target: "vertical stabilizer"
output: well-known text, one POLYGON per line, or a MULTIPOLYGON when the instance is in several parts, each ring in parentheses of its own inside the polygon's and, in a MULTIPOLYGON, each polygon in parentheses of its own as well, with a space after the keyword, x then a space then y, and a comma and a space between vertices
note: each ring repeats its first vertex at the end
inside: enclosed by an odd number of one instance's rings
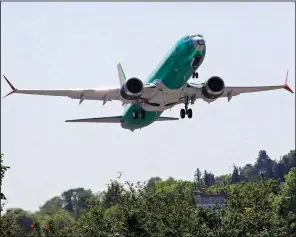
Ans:
POLYGON ((126 77, 122 68, 121 64, 119 63, 117 66, 118 73, 119 77, 120 86, 122 86, 122 85, 126 79, 126 77))
MULTIPOLYGON (((119 78, 120 86, 122 86, 122 85, 126 79, 125 73, 124 72, 120 63, 117 65, 117 67, 119 78)), ((122 106, 124 106, 125 109, 127 105, 128 104, 123 103, 122 106)))

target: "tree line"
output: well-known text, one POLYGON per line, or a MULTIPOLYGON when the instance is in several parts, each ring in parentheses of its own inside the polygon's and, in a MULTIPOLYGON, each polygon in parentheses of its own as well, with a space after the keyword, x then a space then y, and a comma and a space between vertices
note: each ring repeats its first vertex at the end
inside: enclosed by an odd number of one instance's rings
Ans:
MULTIPOLYGON (((206 186, 216 185, 220 186, 239 182, 252 181, 257 181, 263 178, 270 179, 274 179, 279 180, 283 182, 285 179, 285 175, 287 175, 291 168, 296 167, 296 161, 295 150, 292 150, 287 154, 283 156, 277 161, 270 158, 265 150, 260 150, 257 158, 255 164, 247 164, 243 167, 233 166, 233 170, 232 174, 223 175, 216 177, 210 172, 204 171, 203 177, 203 181, 206 186)), ((202 172, 197 168, 195 175, 198 180, 201 180, 202 172)))
MULTIPOLYGON (((295 150, 290 151, 278 161, 271 160, 262 149, 253 165, 248 164, 243 167, 234 167, 232 173, 216 177, 208 171, 201 172, 197 168, 194 181, 177 180, 172 177, 165 180, 154 176, 145 183, 136 183, 124 182, 119 178, 110 182, 106 190, 98 193, 82 188, 76 188, 65 191, 59 196, 54 197, 44 203, 37 212, 31 212, 18 208, 11 208, 1 215, 1 236, 43 236, 66 237, 70 236, 87 237, 91 236, 96 237, 121 236, 166 237, 177 236, 208 237, 212 236, 235 237, 251 236, 256 237, 291 237, 296 236, 296 168, 295 164, 296 158, 295 150), (193 192, 195 186, 207 193, 224 191, 227 195, 227 206, 221 210, 217 208, 207 209, 196 208, 193 192)), ((9 167, 3 165, 1 156, 1 180, 9 167)), ((6 197, 1 193, 1 199, 6 197)))

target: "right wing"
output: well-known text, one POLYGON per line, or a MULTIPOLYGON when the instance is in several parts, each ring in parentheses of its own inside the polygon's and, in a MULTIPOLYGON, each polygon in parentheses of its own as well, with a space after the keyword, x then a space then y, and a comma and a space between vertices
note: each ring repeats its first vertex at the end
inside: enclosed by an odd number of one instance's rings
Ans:
POLYGON ((80 105, 85 99, 88 100, 102 100, 106 102, 106 101, 111 100, 121 100, 121 97, 119 92, 120 88, 104 89, 70 89, 64 90, 60 89, 54 90, 50 90, 22 89, 16 89, 4 75, 5 80, 8 84, 12 90, 12 91, 2 98, 2 99, 12 94, 25 94, 34 95, 55 96, 68 97, 72 99, 80 99, 80 105))
MULTIPOLYGON (((3 97, 2 99, 12 94, 24 94, 33 95, 54 96, 67 97, 73 99, 78 99, 80 104, 85 100, 98 100, 103 101, 103 105, 108 101, 116 100, 121 101, 126 104, 135 103, 135 101, 126 100, 121 96, 120 92, 120 88, 109 88, 105 89, 101 88, 79 89, 65 89, 67 90, 60 89, 52 90, 20 89, 16 89, 4 75, 3 75, 6 81, 10 87, 12 91, 3 97)), ((151 94, 151 90, 155 90, 155 85, 145 84, 144 89, 143 96, 151 94)), ((120 77, 120 81, 122 84, 125 78, 122 69, 119 76, 120 77)))

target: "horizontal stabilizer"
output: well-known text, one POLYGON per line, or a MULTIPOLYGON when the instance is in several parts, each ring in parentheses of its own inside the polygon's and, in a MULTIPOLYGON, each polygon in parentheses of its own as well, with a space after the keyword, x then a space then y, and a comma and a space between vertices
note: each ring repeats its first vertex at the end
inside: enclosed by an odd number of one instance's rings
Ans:
POLYGON ((122 116, 113 116, 111 117, 107 117, 91 118, 81 119, 67 120, 64 122, 84 122, 101 123, 121 123, 121 120, 122 116))
POLYGON ((169 117, 160 117, 155 121, 168 121, 175 120, 179 120, 179 118, 169 117))
MULTIPOLYGON (((107 117, 91 118, 81 119, 67 120, 64 122, 82 122, 99 123, 121 123, 122 116, 113 116, 111 117, 107 117)), ((155 121, 166 121, 179 120, 179 118, 167 117, 160 117, 155 121)))

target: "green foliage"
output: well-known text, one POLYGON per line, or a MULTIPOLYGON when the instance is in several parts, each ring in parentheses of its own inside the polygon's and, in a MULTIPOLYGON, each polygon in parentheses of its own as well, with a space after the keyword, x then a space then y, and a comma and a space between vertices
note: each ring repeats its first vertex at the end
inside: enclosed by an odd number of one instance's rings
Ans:
MULTIPOLYGON (((3 162, 3 156, 5 156, 1 153, 0 167, 1 171, 0 187, 2 187, 2 181, 4 177, 5 173, 10 167, 8 166, 6 166, 2 164, 3 162)), ((0 195, 1 204, 2 204, 2 200, 6 200, 6 198, 4 194, 3 194, 1 190, 0 195)), ((2 205, 1 206, 1 212, 2 210, 2 205)))
POLYGON ((42 206, 40 208, 40 215, 44 216, 45 215, 52 215, 58 211, 62 209, 63 205, 63 201, 60 196, 56 196, 49 200, 42 206))
POLYGON ((235 172, 215 178, 213 174, 206 171, 202 173, 197 168, 195 182, 177 180, 171 177, 166 180, 156 177, 151 178, 146 184, 139 183, 135 184, 129 182, 113 181, 109 184, 107 190, 101 193, 93 193, 82 188, 71 189, 64 192, 59 196, 54 197, 41 206, 39 212, 30 213, 21 209, 9 209, 1 218, 1 236, 29 236, 33 237, 42 236, 49 237, 53 236, 62 237, 74 236, 81 237, 137 236, 150 237, 175 237, 179 236, 210 237, 218 236, 231 237, 251 236, 258 237, 288 237, 296 236, 296 168, 292 168, 294 164, 291 160, 295 159, 295 151, 290 152, 278 162, 272 161, 264 151, 260 151, 256 162, 253 166, 249 164, 244 167, 235 167, 235 172), (206 193, 226 192, 227 196, 227 206, 223 209, 197 209, 193 194, 195 188, 206 193), (259 170, 265 173, 265 180, 260 180, 259 170), (282 178, 278 176, 281 172, 286 175, 282 178))

